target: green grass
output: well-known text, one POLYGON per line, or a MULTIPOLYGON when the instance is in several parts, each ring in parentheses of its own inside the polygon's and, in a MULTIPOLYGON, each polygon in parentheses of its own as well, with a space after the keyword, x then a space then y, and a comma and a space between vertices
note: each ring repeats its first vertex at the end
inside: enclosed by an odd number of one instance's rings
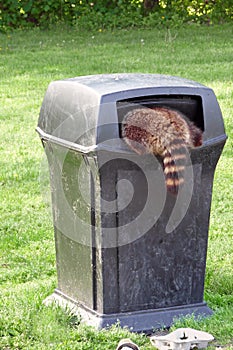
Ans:
POLYGON ((36 30, 25 32, 19 31, 6 35, 0 34, 0 134, 1 138, 0 151, 0 218, 0 277, 1 281, 0 300, 0 349, 13 349, 115 349, 118 342, 122 337, 129 336, 140 345, 142 350, 152 349, 146 336, 132 335, 116 326, 109 331, 105 330, 98 332, 88 327, 78 325, 76 320, 59 309, 46 308, 42 303, 43 299, 52 292, 56 285, 55 254, 52 223, 41 192, 39 179, 40 165, 43 158, 43 150, 38 136, 35 131, 39 112, 45 91, 50 81, 82 75, 119 72, 135 72, 168 74, 180 76, 195 80, 213 88, 217 96, 224 118, 228 139, 216 171, 211 214, 206 276, 205 298, 209 305, 215 312, 211 318, 197 322, 191 318, 177 322, 174 327, 185 325, 208 331, 214 335, 217 344, 229 348, 233 346, 233 244, 232 209, 233 189, 232 162, 233 60, 233 28, 229 25, 212 27, 187 26, 168 32, 156 28, 149 30, 124 30, 112 32, 81 32, 64 28, 51 31, 36 30))

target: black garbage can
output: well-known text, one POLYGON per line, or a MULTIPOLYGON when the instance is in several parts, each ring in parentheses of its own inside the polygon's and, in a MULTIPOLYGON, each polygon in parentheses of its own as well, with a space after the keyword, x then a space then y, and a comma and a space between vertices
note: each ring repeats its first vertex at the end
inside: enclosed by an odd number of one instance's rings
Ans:
POLYGON ((212 314, 203 298, 210 209, 214 171, 226 140, 221 112, 214 93, 211 89, 193 81, 169 76, 142 74, 112 74, 80 77, 51 83, 45 95, 40 114, 37 130, 43 143, 49 164, 56 251, 58 286, 53 295, 47 298, 46 302, 55 301, 61 305, 67 306, 80 315, 89 324, 99 328, 106 327, 117 322, 133 331, 147 331, 172 324, 174 318, 191 314, 204 316, 212 314), (121 135, 121 121, 128 111, 139 106, 153 107, 158 105, 170 107, 182 112, 203 131, 203 145, 190 151, 184 186, 177 196, 167 194, 160 160, 151 155, 139 155, 128 148, 121 135))

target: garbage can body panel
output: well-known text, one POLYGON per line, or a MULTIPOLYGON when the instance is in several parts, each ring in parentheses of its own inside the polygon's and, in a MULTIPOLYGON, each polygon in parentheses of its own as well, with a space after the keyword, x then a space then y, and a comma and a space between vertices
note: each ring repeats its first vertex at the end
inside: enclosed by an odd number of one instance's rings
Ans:
POLYGON ((47 143, 45 148, 49 163, 52 198, 52 206, 55 234, 56 256, 58 279, 58 289, 62 294, 66 295, 75 300, 78 298, 80 302, 92 308, 93 306, 93 290, 92 245, 91 200, 90 170, 84 164, 82 155, 68 150, 61 146, 55 144, 47 143))
POLYGON ((203 298, 210 208, 214 170, 222 150, 223 145, 212 146, 211 153, 208 148, 192 154, 193 181, 194 180, 191 200, 187 208, 183 208, 180 202, 180 211, 185 210, 183 219, 172 232, 166 232, 169 219, 176 201, 172 195, 168 196, 165 203, 160 204, 161 194, 156 189, 162 187, 161 176, 156 177, 155 169, 151 169, 151 177, 154 182, 154 192, 150 192, 151 197, 154 198, 154 206, 145 208, 148 197, 148 184, 145 175, 145 163, 142 170, 132 159, 119 160, 115 159, 111 162, 109 157, 106 162, 101 179, 102 198, 109 201, 117 200, 117 229, 115 234, 112 238, 110 229, 114 224, 114 214, 110 221, 110 214, 105 214, 103 206, 102 227, 109 225, 109 236, 101 244, 108 246, 114 245, 114 238, 117 242, 116 251, 107 249, 103 251, 107 273, 102 275, 107 290, 105 294, 109 303, 105 303, 104 312, 111 315, 113 307, 119 312, 131 312, 145 310, 163 309, 169 307, 193 305, 203 303, 203 298), (127 191, 127 184, 121 183, 123 179, 129 181, 133 188, 133 199, 127 191), (112 280, 112 266, 117 266, 114 284, 112 280), (145 215, 140 216, 140 222, 136 222, 138 217, 145 209, 145 215), (106 254, 111 254, 111 260, 106 254), (157 216, 158 220, 153 219, 157 216))
MULTIPOLYGON (((197 226, 198 217, 203 213, 199 212, 193 215, 199 202, 199 193, 193 195, 188 211, 182 221, 174 231, 167 233, 166 228, 171 212, 173 199, 168 197, 164 209, 155 225, 145 234, 136 241, 124 246, 119 247, 119 284, 125 287, 121 289, 120 300, 120 307, 121 311, 128 312, 137 309, 154 309, 165 308, 169 306, 176 306, 189 305, 197 303, 202 303, 204 286, 206 248, 208 229, 208 217, 203 218, 201 227, 197 226), (197 287, 193 286, 193 281, 197 281, 197 287)), ((129 214, 126 209, 119 217, 119 226, 124 228, 124 224, 129 220, 129 214)), ((136 189, 141 185, 140 174, 134 178, 136 189)), ((194 171, 197 176, 202 176, 200 167, 198 165, 194 171)), ((195 187, 199 189, 200 181, 196 181, 195 187)))
POLYGON ((134 331, 148 331, 158 327, 170 326, 174 318, 191 314, 198 316, 209 315, 211 311, 203 300, 209 221, 213 180, 215 168, 222 151, 226 138, 221 112, 213 90, 198 83, 181 78, 146 74, 113 74, 82 77, 51 83, 44 98, 37 129, 43 142, 49 163, 58 277, 58 286, 51 299, 70 306, 89 324, 102 328, 118 322, 134 331), (138 155, 127 146, 121 136, 121 124, 125 114, 134 108, 164 106, 178 110, 203 130, 203 145, 190 151, 185 173, 185 182, 177 197, 166 192, 162 162, 160 158, 152 155, 138 155))

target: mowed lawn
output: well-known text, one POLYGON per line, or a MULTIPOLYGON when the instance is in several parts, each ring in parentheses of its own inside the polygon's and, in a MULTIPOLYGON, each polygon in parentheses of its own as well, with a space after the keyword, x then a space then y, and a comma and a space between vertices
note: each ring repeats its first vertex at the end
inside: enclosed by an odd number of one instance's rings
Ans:
POLYGON ((132 334, 116 325, 109 330, 97 331, 79 324, 78 320, 58 308, 46 307, 41 303, 56 287, 55 253, 52 223, 46 199, 46 191, 41 184, 40 174, 44 164, 44 153, 38 136, 35 130, 41 105, 45 92, 50 81, 77 76, 101 73, 134 72, 168 74, 195 80, 214 89, 223 114, 228 140, 216 170, 214 183, 210 225, 205 288, 205 299, 214 312, 212 318, 196 321, 191 317, 185 320, 178 320, 173 327, 188 326, 210 332, 216 338, 212 347, 220 346, 229 349, 233 347, 233 229, 232 221, 233 185, 232 165, 233 108, 233 26, 229 24, 220 26, 201 26, 191 25, 169 31, 154 28, 149 30, 119 30, 112 32, 81 32, 75 29, 59 28, 48 31, 44 30, 18 31, 7 34, 0 34, 0 134, 1 138, 0 149, 0 283, 0 349, 49 349, 114 350, 122 337, 130 337, 144 350, 152 349, 147 336, 132 334))

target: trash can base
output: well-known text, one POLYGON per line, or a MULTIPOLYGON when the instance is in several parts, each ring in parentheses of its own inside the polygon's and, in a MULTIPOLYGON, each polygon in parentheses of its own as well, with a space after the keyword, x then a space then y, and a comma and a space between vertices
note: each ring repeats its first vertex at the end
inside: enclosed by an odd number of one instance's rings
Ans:
POLYGON ((47 306, 55 303, 57 305, 77 316, 80 317, 80 322, 84 323, 97 329, 108 328, 114 324, 118 324, 122 327, 127 327, 132 332, 139 332, 150 333, 154 331, 155 329, 168 328, 172 325, 175 319, 181 318, 187 316, 193 316, 196 318, 212 316, 213 312, 206 304, 205 302, 194 304, 157 309, 143 310, 131 312, 108 314, 101 314, 82 305, 81 305, 76 301, 66 296, 57 289, 54 293, 46 298, 43 303, 47 306))

